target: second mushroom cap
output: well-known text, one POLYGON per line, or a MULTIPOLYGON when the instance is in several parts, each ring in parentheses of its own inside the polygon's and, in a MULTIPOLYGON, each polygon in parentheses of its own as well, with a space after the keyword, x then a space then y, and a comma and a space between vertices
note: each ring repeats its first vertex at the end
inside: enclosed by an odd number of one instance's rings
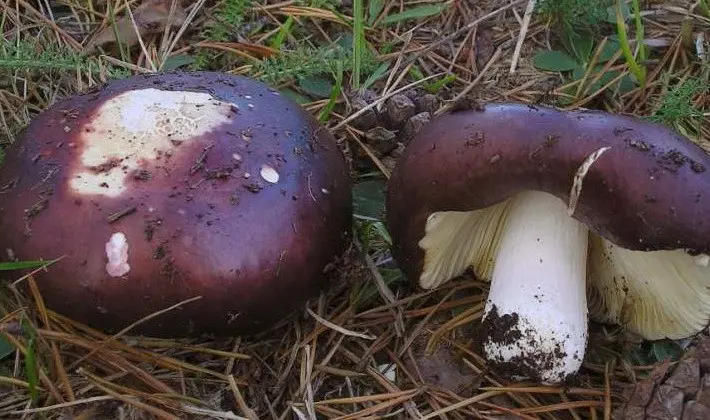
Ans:
POLYGON ((477 277, 492 282, 484 318, 487 357, 518 377, 530 377, 547 382, 560 382, 580 368, 587 341, 587 312, 598 321, 620 324, 647 339, 688 337, 706 326, 710 317, 710 271, 707 254, 710 250, 710 156, 687 139, 662 126, 631 117, 595 111, 568 111, 511 103, 496 103, 474 110, 454 112, 440 116, 422 129, 403 153, 388 184, 387 221, 394 242, 393 255, 407 276, 422 288, 431 289, 471 269, 477 277))

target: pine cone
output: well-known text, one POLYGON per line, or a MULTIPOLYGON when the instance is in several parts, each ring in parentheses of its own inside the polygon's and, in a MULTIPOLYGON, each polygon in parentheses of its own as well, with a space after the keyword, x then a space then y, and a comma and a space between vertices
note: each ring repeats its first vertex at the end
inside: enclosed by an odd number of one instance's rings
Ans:
POLYGON ((617 420, 699 420, 710 419, 710 338, 705 337, 677 363, 665 361, 656 366, 647 378, 627 386, 624 392, 624 403, 615 410, 613 418, 617 420))

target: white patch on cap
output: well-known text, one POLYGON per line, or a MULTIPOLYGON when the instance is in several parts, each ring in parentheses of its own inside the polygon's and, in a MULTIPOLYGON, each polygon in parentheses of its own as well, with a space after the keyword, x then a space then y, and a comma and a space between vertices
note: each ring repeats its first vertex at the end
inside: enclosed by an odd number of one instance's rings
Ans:
POLYGON ((71 187, 80 194, 98 194, 112 197, 119 196, 125 188, 124 182, 127 175, 137 168, 140 161, 154 160, 161 154, 171 155, 179 147, 180 143, 192 140, 229 121, 234 105, 230 103, 218 101, 209 94, 183 91, 169 91, 150 88, 125 92, 107 101, 98 109, 89 129, 81 133, 84 147, 80 160, 85 169, 73 176, 71 187), (92 171, 91 168, 103 165, 105 169, 100 172, 92 171), (107 164, 113 160, 117 163, 112 167, 107 164))
POLYGON ((127 263, 128 259, 128 248, 129 248, 125 234, 118 232, 113 234, 105 245, 105 250, 108 261, 106 265, 106 269, 108 274, 113 277, 119 277, 127 274, 130 270, 130 265, 127 263))
POLYGON ((696 264, 702 267, 708 267, 708 266, 710 262, 710 256, 706 254, 700 254, 693 257, 696 264))
POLYGON ((265 164, 261 166, 260 174, 262 178, 268 182, 273 183, 277 183, 279 179, 279 175, 277 171, 272 167, 268 165, 265 164))

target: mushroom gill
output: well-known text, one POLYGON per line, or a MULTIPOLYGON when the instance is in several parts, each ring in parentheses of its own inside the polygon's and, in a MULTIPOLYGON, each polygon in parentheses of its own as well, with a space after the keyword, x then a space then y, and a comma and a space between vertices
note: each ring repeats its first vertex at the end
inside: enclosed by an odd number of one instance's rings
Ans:
POLYGON ((652 340, 665 338, 680 339, 696 333, 704 328, 710 319, 710 267, 682 250, 634 251, 622 248, 597 235, 590 235, 590 261, 588 265, 588 288, 590 315, 595 321, 624 325, 626 329, 643 337, 652 340))

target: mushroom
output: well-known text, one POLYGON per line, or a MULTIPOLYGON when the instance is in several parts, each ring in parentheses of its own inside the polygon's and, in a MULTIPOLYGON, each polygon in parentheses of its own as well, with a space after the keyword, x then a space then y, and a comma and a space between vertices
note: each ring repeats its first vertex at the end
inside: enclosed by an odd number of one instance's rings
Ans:
POLYGON ((407 277, 423 289, 433 289, 470 269, 477 278, 491 282, 483 316, 483 350, 489 363, 510 379, 530 379, 545 383, 562 383, 580 369, 588 341, 588 317, 603 323, 618 324, 646 339, 683 338, 703 330, 710 317, 710 218, 710 157, 697 145, 661 125, 632 117, 587 110, 562 111, 551 108, 511 103, 493 103, 477 109, 444 113, 423 128, 405 149, 388 183, 387 222, 394 243, 393 256, 407 277))
POLYGON ((139 325, 130 332, 158 336, 228 335, 260 333, 319 292, 326 284, 328 272, 348 245, 352 217, 350 179, 346 162, 333 137, 314 118, 294 102, 264 84, 246 77, 210 72, 166 72, 117 80, 58 102, 34 119, 19 140, 9 147, 0 174, 0 248, 3 260, 59 260, 35 278, 48 308, 105 331, 117 331, 153 313, 177 306, 139 325))

